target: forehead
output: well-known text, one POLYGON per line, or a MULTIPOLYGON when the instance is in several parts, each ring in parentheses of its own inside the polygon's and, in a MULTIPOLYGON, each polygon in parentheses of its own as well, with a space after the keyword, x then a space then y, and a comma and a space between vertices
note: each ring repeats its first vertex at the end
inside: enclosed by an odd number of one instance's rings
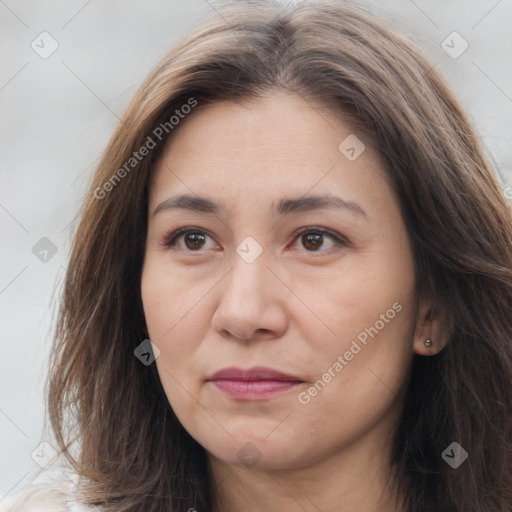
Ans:
POLYGON ((172 135, 153 171, 150 189, 153 208, 155 202, 164 200, 170 192, 209 195, 230 195, 235 199, 248 191, 274 202, 285 188, 292 195, 302 195, 311 191, 325 194, 339 190, 350 195, 357 188, 365 190, 384 186, 385 176, 378 157, 364 135, 355 133, 338 112, 334 112, 324 105, 307 101, 294 94, 273 93, 246 104, 219 102, 197 110, 183 121, 172 135), (347 158, 346 149, 357 151, 356 158, 347 158))
POLYGON ((290 159, 295 154, 298 161, 303 153, 324 153, 329 149, 337 149, 340 137, 351 133, 350 129, 323 104, 307 102, 297 95, 276 92, 259 98, 248 103, 217 102, 203 108, 199 107, 179 125, 167 145, 165 154, 172 152, 174 159, 187 158, 203 158, 234 157, 255 154, 269 154, 274 159, 279 157, 290 159))

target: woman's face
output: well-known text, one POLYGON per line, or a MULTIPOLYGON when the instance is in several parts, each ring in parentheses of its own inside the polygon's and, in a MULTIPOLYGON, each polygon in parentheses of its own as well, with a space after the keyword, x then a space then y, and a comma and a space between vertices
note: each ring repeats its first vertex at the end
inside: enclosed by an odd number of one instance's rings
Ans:
POLYGON ((305 467, 357 444, 374 450, 394 429, 401 406, 401 397, 418 335, 414 269, 410 245, 397 200, 385 179, 378 159, 362 135, 354 133, 329 110, 311 105, 297 96, 273 92, 256 105, 217 103, 183 120, 154 171, 150 187, 148 233, 142 279, 142 299, 150 339, 161 351, 155 362, 169 402, 184 428, 216 458, 224 463, 282 469, 305 467), (173 238, 173 233, 182 228, 189 229, 173 238))

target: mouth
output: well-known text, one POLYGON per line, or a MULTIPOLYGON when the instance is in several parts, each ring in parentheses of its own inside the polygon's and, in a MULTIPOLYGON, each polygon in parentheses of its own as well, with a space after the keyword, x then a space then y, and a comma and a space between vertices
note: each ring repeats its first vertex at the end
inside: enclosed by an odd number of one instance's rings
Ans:
POLYGON ((270 368, 260 367, 255 367, 248 369, 243 369, 232 367, 220 370, 207 379, 207 382, 211 382, 218 390, 229 397, 241 400, 261 400, 269 398, 289 390, 294 389, 306 382, 296 376, 287 374, 270 368))

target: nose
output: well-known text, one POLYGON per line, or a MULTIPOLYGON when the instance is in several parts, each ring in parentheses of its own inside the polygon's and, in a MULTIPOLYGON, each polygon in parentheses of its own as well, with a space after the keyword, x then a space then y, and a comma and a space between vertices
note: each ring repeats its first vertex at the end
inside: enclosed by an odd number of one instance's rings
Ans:
POLYGON ((261 255, 255 262, 247 263, 238 254, 234 254, 232 269, 220 283, 220 298, 211 320, 212 328, 222 336, 228 338, 247 341, 278 338, 282 336, 287 329, 288 319, 285 306, 286 302, 286 288, 268 267, 265 259, 261 255))

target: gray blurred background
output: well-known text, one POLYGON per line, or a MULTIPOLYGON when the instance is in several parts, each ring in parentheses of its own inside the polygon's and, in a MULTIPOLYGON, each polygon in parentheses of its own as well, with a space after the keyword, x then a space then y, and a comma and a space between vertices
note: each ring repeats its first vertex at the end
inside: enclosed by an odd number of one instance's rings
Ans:
MULTIPOLYGON (((204 0, 0 0, 0 223, 2 236, 0 274, 0 326, 1 346, 0 369, 0 499, 16 492, 36 478, 40 480, 57 469, 51 445, 42 444, 45 420, 44 386, 54 317, 54 301, 59 294, 66 265, 76 212, 102 152, 126 105, 148 72, 184 34, 200 21, 214 13, 220 2, 204 0)), ((503 189, 512 182, 512 30, 512 0, 396 0, 365 2, 387 13, 415 37, 452 84, 502 170, 503 189)))

